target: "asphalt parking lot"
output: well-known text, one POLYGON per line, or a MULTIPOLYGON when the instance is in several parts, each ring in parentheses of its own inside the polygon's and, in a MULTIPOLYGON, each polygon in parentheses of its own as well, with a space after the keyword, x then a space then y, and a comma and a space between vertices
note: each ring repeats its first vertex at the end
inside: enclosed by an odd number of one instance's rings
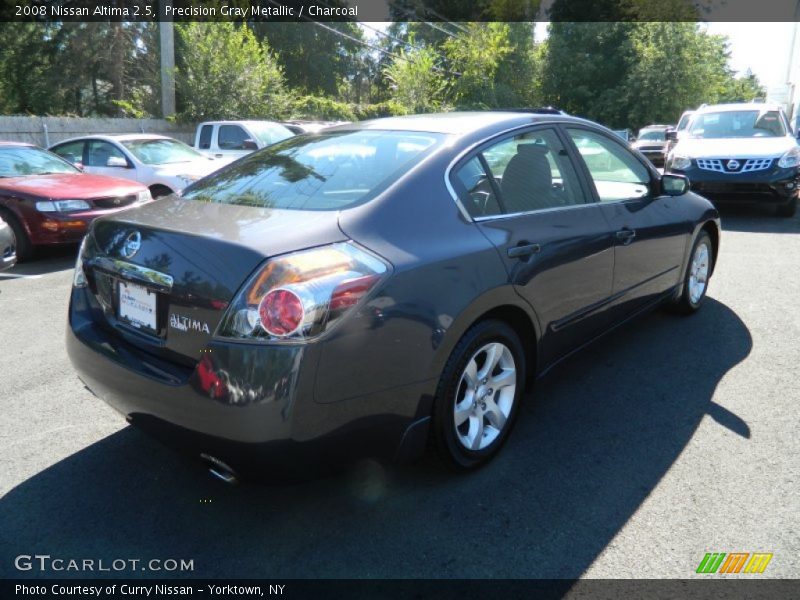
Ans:
POLYGON ((722 250, 705 309, 689 319, 658 312, 616 332, 551 373, 527 400, 513 436, 497 461, 472 476, 452 476, 430 459, 397 468, 366 461, 337 476, 301 484, 228 487, 210 478, 200 464, 180 457, 133 429, 80 385, 64 352, 65 316, 75 249, 51 252, 0 277, 0 449, 0 577, 17 577, 12 560, 19 554, 46 554, 68 558, 193 558, 193 577, 347 577, 690 578, 706 552, 770 552, 775 555, 762 577, 800 578, 800 388, 797 367, 800 342, 800 218, 781 219, 764 212, 740 209, 724 212, 722 250))

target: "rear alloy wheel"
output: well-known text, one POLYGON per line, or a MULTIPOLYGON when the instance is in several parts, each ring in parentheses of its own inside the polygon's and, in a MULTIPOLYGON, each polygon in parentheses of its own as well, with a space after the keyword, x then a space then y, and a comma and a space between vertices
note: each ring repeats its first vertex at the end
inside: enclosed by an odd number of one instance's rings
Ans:
POLYGON ((785 204, 778 207, 776 211, 778 216, 783 217, 792 217, 797 213, 798 198, 795 194, 789 202, 785 204))
POLYGON ((701 231, 694 244, 690 260, 684 280, 683 292, 674 305, 677 311, 684 314, 690 314, 696 312, 701 306, 705 299, 709 280, 714 265, 713 246, 709 234, 705 231, 701 231))
POLYGON ((491 320, 480 323, 469 330, 455 348, 441 378, 434 409, 432 440, 440 457, 447 466, 457 470, 469 470, 484 464, 498 452, 508 436, 515 420, 523 390, 525 366, 521 343, 516 333, 503 322, 491 320))

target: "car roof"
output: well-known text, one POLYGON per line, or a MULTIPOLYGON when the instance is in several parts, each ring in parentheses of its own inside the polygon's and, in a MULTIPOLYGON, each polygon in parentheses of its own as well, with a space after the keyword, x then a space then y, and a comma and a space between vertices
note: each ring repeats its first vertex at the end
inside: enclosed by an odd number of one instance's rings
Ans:
POLYGON ((6 141, 0 140, 0 147, 36 147, 36 145, 28 142, 6 141))
POLYGON ((483 131, 504 130, 539 123, 566 121, 578 123, 590 123, 583 119, 562 114, 542 114, 533 112, 513 111, 467 111, 389 117, 339 125, 325 131, 364 130, 390 130, 438 133, 459 136, 465 136, 483 131))
POLYGON ((236 125, 263 124, 281 125, 282 123, 276 121, 266 120, 256 120, 252 119, 250 120, 223 120, 205 121, 200 123, 199 126, 208 125, 227 125, 225 124, 236 125))
POLYGON ((66 143, 90 139, 94 140, 113 141, 145 140, 148 139, 175 139, 165 136, 156 134, 136 133, 129 133, 127 134, 108 134, 86 135, 74 137, 58 141, 54 145, 60 145, 66 143))
POLYGON ((726 112, 748 110, 752 110, 763 111, 767 110, 778 111, 782 110, 781 106, 777 104, 752 102, 747 103, 733 103, 710 105, 704 106, 696 110, 697 113, 720 112, 726 112))

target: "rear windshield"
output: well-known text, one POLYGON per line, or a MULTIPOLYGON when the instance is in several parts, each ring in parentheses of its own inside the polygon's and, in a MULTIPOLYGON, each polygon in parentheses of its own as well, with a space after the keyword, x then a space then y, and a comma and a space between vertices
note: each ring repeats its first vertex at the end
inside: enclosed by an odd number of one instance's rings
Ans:
POLYGON ((659 141, 665 141, 665 130, 647 130, 645 131, 641 131, 638 137, 638 140, 659 141))
POLYGON ((368 200, 390 185, 443 141, 444 136, 437 133, 369 130, 336 132, 294 137, 252 154, 188 187, 182 195, 186 199, 207 202, 271 208, 306 210, 340 210, 368 200))
POLYGON ((739 138, 762 137, 781 137, 787 134, 780 112, 772 110, 742 110, 740 111, 730 111, 712 112, 695 115, 689 130, 689 135, 694 138, 739 138))

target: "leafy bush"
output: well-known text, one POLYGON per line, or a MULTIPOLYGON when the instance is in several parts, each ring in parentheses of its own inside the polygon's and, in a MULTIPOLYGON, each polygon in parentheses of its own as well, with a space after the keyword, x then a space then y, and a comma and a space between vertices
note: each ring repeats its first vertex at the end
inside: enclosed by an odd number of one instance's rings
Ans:
POLYGON ((292 110, 293 118, 302 119, 344 121, 351 121, 356 120, 356 116, 353 111, 352 107, 348 104, 324 97, 307 95, 299 98, 295 101, 292 110))
POLYGON ((364 120, 409 114, 409 111, 399 103, 393 100, 388 100, 383 102, 371 104, 359 105, 355 107, 355 115, 358 120, 364 120))

